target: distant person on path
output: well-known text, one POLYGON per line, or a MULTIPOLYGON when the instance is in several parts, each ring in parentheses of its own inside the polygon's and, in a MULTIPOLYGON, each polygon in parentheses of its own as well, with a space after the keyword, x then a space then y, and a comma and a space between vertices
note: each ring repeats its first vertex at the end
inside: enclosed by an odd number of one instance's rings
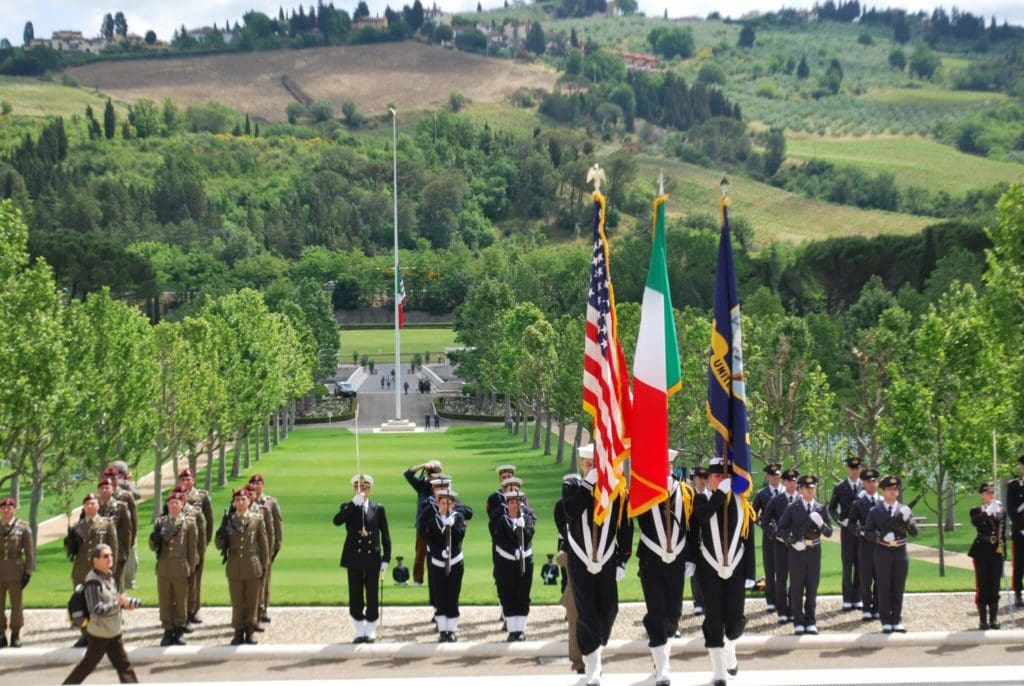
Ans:
POLYGON ((1003 572, 1006 511, 999 502, 995 500, 995 484, 987 481, 979 487, 981 502, 980 506, 972 508, 970 512, 971 521, 978 533, 968 553, 974 562, 976 589, 975 601, 979 614, 979 630, 996 630, 1000 628, 998 621, 999 587, 1003 572))
POLYGON ((511 416, 506 416, 505 421, 505 426, 508 434, 510 437, 513 433, 513 420, 511 416))
POLYGON ((403 475, 416 492, 418 497, 416 515, 417 532, 416 537, 416 549, 412 574, 413 580, 411 585, 416 586, 422 585, 424 576, 424 566, 426 555, 426 544, 419 530, 418 525, 424 509, 433 495, 433 491, 430 482, 435 475, 440 474, 442 469, 440 461, 432 460, 425 463, 409 467, 403 475))
POLYGON ((381 391, 385 389, 385 378, 382 376, 380 380, 381 391))
POLYGON ((116 670, 121 683, 139 683, 125 651, 122 634, 122 609, 134 610, 140 605, 138 599, 128 597, 118 591, 113 571, 115 562, 113 549, 105 544, 99 544, 92 549, 91 556, 92 569, 85 577, 85 598, 89 613, 89 621, 85 629, 87 643, 85 655, 62 684, 80 684, 96 667, 104 655, 107 655, 116 670))
POLYGON ((392 571, 392 575, 395 585, 402 586, 407 585, 410 575, 408 567, 403 565, 404 557, 402 556, 396 556, 396 565, 392 571))
POLYGON ((13 648, 21 647, 19 636, 24 621, 23 612, 23 592, 35 570, 35 551, 30 527, 28 523, 15 517, 17 503, 11 496, 0 499, 0 539, 3 543, 0 549, 0 648, 6 647, 8 643, 5 633, 8 625, 4 608, 7 596, 11 598, 11 612, 10 623, 11 635, 9 645, 13 648))
POLYGON ((425 430, 429 430, 431 425, 431 417, 430 413, 426 413, 425 415, 425 419, 424 424, 425 430))
POLYGON ((349 611, 355 626, 353 643, 372 643, 376 640, 379 617, 379 587, 381 575, 386 572, 391 556, 391 540, 384 506, 369 499, 374 479, 367 474, 356 474, 351 480, 354 494, 351 501, 343 503, 333 520, 334 526, 346 526, 346 537, 339 565, 347 569, 349 599, 349 611))
POLYGON ((547 554, 547 562, 541 567, 541 577, 544 585, 557 585, 560 575, 558 566, 554 561, 554 554, 547 554))
POLYGON ((409 385, 408 381, 403 382, 403 386, 404 394, 408 396, 409 385))
POLYGON ((439 430, 440 426, 440 416, 439 414, 435 412, 434 417, 434 428, 439 430))

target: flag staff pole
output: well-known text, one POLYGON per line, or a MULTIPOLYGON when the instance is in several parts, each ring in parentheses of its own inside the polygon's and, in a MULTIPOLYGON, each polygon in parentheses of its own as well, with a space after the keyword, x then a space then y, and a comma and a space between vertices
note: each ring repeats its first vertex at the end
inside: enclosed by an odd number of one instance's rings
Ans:
POLYGON ((395 420, 402 419, 401 402, 402 369, 400 355, 399 308, 399 286, 400 282, 399 267, 398 226, 397 148, 397 110, 393 107, 388 107, 393 123, 393 201, 394 223, 394 240, 393 247, 394 267, 393 290, 394 297, 395 357, 395 420))
MULTIPOLYGON (((729 523, 729 497, 731 493, 726 495, 726 504, 723 515, 723 560, 725 565, 729 565, 729 550, 730 546, 729 537, 730 532, 729 523)), ((723 177, 720 183, 722 197, 720 202, 722 213, 722 223, 721 230, 726 232, 728 224, 725 220, 727 209, 729 184, 727 178, 723 177)), ((729 451, 729 444, 723 437, 721 458, 723 466, 723 478, 729 478, 731 483, 730 467, 728 455, 729 451)), ((732 384, 730 379, 729 390, 730 397, 732 394, 732 384)), ((718 265, 719 269, 723 265, 718 265)))

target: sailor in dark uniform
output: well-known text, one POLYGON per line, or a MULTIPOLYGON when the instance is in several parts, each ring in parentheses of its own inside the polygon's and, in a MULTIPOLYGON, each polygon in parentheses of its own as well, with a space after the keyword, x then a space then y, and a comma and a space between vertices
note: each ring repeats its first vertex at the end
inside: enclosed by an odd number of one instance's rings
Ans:
MULTIPOLYGON (((691 475, 695 494, 703 493, 710 496, 711 492, 707 487, 708 471, 707 467, 699 465, 692 468, 691 475)), ((704 612, 703 605, 703 597, 698 576, 695 574, 690 578, 691 586, 691 593, 693 604, 692 612, 694 616, 702 616, 704 612)))
MULTIPOLYGON (((637 552, 640 580, 646 605, 646 613, 643 619, 655 668, 655 685, 666 686, 670 683, 669 650, 668 639, 674 637, 678 629, 684 583, 687 576, 693 577, 695 570, 696 527, 690 527, 695 492, 690 485, 676 481, 670 474, 668 480, 668 498, 635 517, 640 531, 637 552)), ((668 458, 670 465, 678 451, 669 449, 668 458)))
POLYGON ((381 575, 386 571, 391 555, 391 542, 386 514, 383 505, 369 499, 374 480, 369 474, 358 474, 351 479, 354 495, 351 501, 343 503, 333 520, 335 526, 346 526, 346 537, 340 563, 348 572, 349 610, 355 626, 353 643, 373 643, 376 638, 379 615, 379 583, 381 575))
POLYGON ((979 614, 979 629, 1000 629, 998 621, 999 587, 1002 576, 1004 561, 1004 543, 1006 511, 995 497, 995 485, 991 481, 980 485, 981 505, 970 510, 971 521, 977 531, 976 537, 969 550, 968 555, 973 558, 975 572, 976 590, 975 601, 979 614))
POLYGON ((849 477, 834 486, 828 507, 828 513, 841 527, 840 535, 842 575, 842 608, 843 612, 864 607, 860 598, 858 545, 856 532, 849 524, 850 510, 861 489, 860 472, 862 465, 860 458, 854 456, 845 460, 849 477))
POLYGON ((494 577, 503 614, 509 633, 506 641, 524 641, 529 610, 534 566, 532 551, 532 541, 536 526, 536 516, 526 503, 525 494, 511 484, 499 503, 490 511, 489 526, 493 544, 494 577))
POLYGON ((618 610, 618 583, 625 575, 625 567, 631 551, 633 529, 631 520, 626 515, 624 497, 614 498, 603 522, 598 525, 595 520, 595 497, 593 492, 598 476, 594 461, 594 445, 579 447, 579 464, 584 477, 563 483, 563 498, 566 527, 569 577, 578 616, 576 635, 585 668, 585 684, 592 686, 600 684, 602 669, 602 647, 607 644, 618 610))
POLYGON ((804 634, 817 635, 816 616, 816 602, 821 570, 821 536, 831 537, 833 530, 826 508, 814 499, 818 480, 814 475, 802 475, 798 481, 800 499, 786 508, 777 524, 778 535, 787 541, 790 547, 788 558, 790 578, 790 614, 795 624, 794 631, 796 635, 804 634))
POLYGON ((425 508, 419 523, 419 530, 427 544, 428 554, 428 577, 431 601, 435 611, 435 617, 439 635, 439 642, 455 642, 459 616, 459 600, 464 570, 462 544, 466 529, 466 519, 457 506, 457 495, 452 489, 439 489, 434 494, 436 508, 425 508))
POLYGON ((746 588, 753 588, 756 565, 753 530, 754 513, 746 499, 732 494, 728 468, 716 457, 708 468, 710 495, 700 493, 696 495, 691 527, 699 527, 699 550, 696 556, 697 570, 704 596, 703 634, 712 664, 712 686, 726 686, 726 679, 739 671, 734 645, 742 634, 746 623, 744 609, 746 588))
POLYGON ((790 468, 782 472, 781 479, 784 489, 770 501, 764 512, 762 525, 773 542, 775 573, 775 603, 779 624, 785 624, 791 621, 789 602, 789 543, 778 534, 777 527, 778 521, 787 507, 798 500, 797 481, 800 475, 796 469, 790 468))
POLYGON ((496 470, 498 477, 499 488, 488 496, 486 503, 486 514, 489 516, 494 506, 503 505, 505 488, 504 485, 507 479, 515 477, 516 468, 515 465, 505 464, 497 467, 496 470))
POLYGON ((864 529, 869 511, 882 501, 882 497, 878 492, 878 471, 872 468, 863 468, 859 474, 863 489, 851 507, 848 526, 855 531, 858 537, 858 569, 862 614, 862 621, 879 620, 877 578, 874 569, 874 551, 876 544, 868 541, 864 535, 864 529))
POLYGON ((917 529, 912 512, 909 507, 898 502, 902 482, 897 476, 886 476, 880 483, 884 500, 870 511, 865 526, 865 538, 875 544, 874 561, 878 587, 880 619, 883 633, 906 633, 907 629, 902 622, 903 599, 909 563, 906 547, 907 537, 917 536, 917 529))
POLYGON ((1012 586, 1015 597, 1014 603, 1019 609, 1024 603, 1022 596, 1024 577, 1024 455, 1021 455, 1018 460, 1019 477, 1007 482, 1006 505, 1006 510, 1012 524, 1012 586))
POLYGON ((775 572, 775 540, 771 533, 765 526, 765 514, 771 500, 781 492, 781 465, 777 463, 771 463, 765 466, 765 473, 768 483, 756 495, 752 501, 752 506, 758 518, 758 524, 762 531, 761 542, 761 547, 765 585, 764 592, 767 612, 772 613, 776 611, 775 572))

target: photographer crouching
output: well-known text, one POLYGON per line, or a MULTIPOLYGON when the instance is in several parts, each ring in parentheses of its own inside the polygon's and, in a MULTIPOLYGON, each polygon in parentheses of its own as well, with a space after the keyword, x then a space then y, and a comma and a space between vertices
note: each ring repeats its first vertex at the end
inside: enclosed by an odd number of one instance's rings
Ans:
POLYGON ((140 606, 140 600, 126 596, 118 591, 116 580, 113 574, 114 562, 111 546, 99 543, 92 551, 91 559, 92 567, 84 582, 86 603, 89 611, 89 621, 85 628, 87 639, 86 654, 63 683, 68 684, 80 684, 95 669, 105 653, 116 670, 121 683, 137 683, 138 679, 127 657, 122 638, 122 609, 134 610, 140 606))

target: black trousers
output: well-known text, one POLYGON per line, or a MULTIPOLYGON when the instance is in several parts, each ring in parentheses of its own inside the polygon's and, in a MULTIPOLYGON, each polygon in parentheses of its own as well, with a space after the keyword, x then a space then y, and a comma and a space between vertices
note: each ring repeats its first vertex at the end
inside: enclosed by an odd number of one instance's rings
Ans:
POLYGON ((1002 555, 990 555, 986 554, 973 558, 974 566, 976 587, 975 604, 978 606, 998 604, 1000 585, 1004 560, 1002 555))
POLYGON ((860 601, 860 594, 858 540, 857 534, 843 526, 840 531, 842 575, 842 597, 844 603, 854 603, 860 601))
MULTIPOLYGON (((691 584, 691 594, 694 606, 703 608, 704 601, 699 579, 695 573, 691 578, 690 582, 691 584)), ((685 576, 682 583, 685 587, 685 576)))
POLYGON ((781 616, 786 615, 789 609, 789 593, 788 588, 789 566, 789 545, 775 540, 772 544, 774 548, 775 576, 775 603, 777 613, 781 616))
POLYGON ((529 612, 532 583, 534 567, 532 556, 526 560, 525 573, 521 574, 520 562, 502 559, 494 563, 494 575, 499 599, 504 617, 526 616, 529 612))
POLYGON ((717 572, 700 556, 697 562, 697 572, 704 595, 704 617, 702 627, 706 648, 723 648, 725 637, 733 641, 742 635, 746 622, 744 612, 745 596, 744 579, 741 564, 729 579, 721 579, 717 572))
POLYGON ((804 627, 816 624, 816 602, 821 570, 821 549, 819 545, 800 551, 791 549, 788 556, 790 577, 790 590, 789 601, 790 615, 793 619, 795 625, 804 627))
POLYGON ((646 605, 646 613, 643 620, 649 639, 649 647, 663 646, 669 637, 674 635, 679 626, 683 587, 685 582, 684 562, 681 556, 668 565, 660 560, 641 558, 639 562, 639 575, 646 605))
POLYGON ((876 545, 861 538, 858 543, 860 594, 864 612, 879 613, 878 600, 878 590, 877 579, 874 566, 874 549, 876 545))
POLYGON ((1020 595, 1024 589, 1024 557, 1024 544, 1021 540, 1024 535, 1019 532, 1014 532, 1012 539, 1012 553, 1013 557, 1012 564, 1012 587, 1015 594, 1020 595))
POLYGON ((903 599, 909 564, 909 559, 905 546, 891 547, 876 544, 874 554, 874 564, 878 588, 880 621, 884 625, 895 625, 902 621, 903 599))
POLYGON ((464 564, 460 562, 450 567, 450 573, 446 574, 444 568, 431 564, 428 559, 427 570, 431 602, 435 610, 436 615, 451 618, 459 617, 459 601, 464 571, 464 564))
POLYGON ((775 551, 774 541, 764 530, 762 530, 761 543, 763 565, 765 584, 765 598, 767 605, 776 606, 775 551))
POLYGON ((349 613, 356 620, 376 621, 379 617, 379 585, 380 575, 379 568, 374 571, 366 571, 347 567, 349 599, 349 613))
POLYGON ((121 634, 113 638, 100 638, 87 634, 87 645, 85 655, 62 684, 80 684, 93 672, 103 656, 107 655, 118 674, 121 683, 139 683, 134 671, 127 657, 121 634))
POLYGON ((618 612, 618 591, 615 576, 616 564, 610 560, 597 575, 591 574, 586 567, 574 554, 570 554, 568 564, 570 572, 570 582, 577 611, 577 641, 582 654, 589 654, 607 643, 618 612))

